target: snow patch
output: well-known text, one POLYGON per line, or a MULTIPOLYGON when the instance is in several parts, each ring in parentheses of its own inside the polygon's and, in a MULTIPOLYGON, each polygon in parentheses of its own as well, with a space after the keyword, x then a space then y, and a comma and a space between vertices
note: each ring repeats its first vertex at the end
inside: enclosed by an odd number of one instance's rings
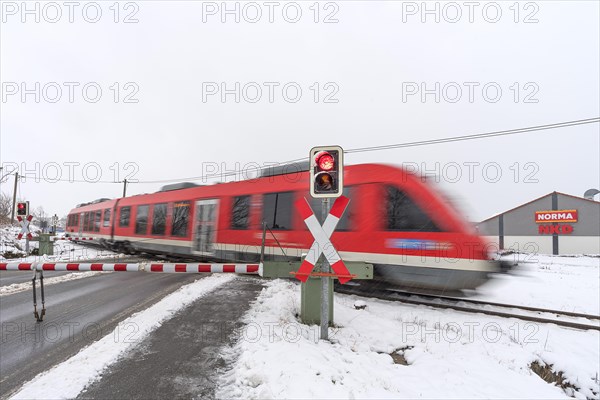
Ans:
POLYGON ((300 286, 288 281, 276 280, 267 285, 244 318, 244 322, 260 334, 243 336, 234 346, 225 350, 226 359, 232 362, 232 368, 224 373, 217 394, 219 398, 261 399, 266 398, 529 398, 545 399, 568 398, 561 388, 547 383, 530 370, 531 363, 539 360, 563 372, 564 379, 578 388, 577 397, 597 398, 600 388, 595 376, 600 372, 600 332, 571 330, 548 324, 537 324, 483 315, 405 305, 373 299, 359 299, 368 305, 367 309, 357 310, 353 306, 359 297, 335 294, 335 327, 330 329, 330 341, 318 341, 319 327, 300 324, 297 319, 300 310, 300 286), (396 363, 390 354, 400 351, 408 364, 396 363))

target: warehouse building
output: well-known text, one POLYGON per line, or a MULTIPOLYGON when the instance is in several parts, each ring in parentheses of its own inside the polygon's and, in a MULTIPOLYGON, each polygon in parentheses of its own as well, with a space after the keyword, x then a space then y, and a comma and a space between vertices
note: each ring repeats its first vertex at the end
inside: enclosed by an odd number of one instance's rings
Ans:
POLYGON ((587 191, 586 198, 579 197, 558 192, 553 192, 512 209, 480 222, 477 226, 479 233, 498 245, 498 249, 510 249, 522 252, 560 255, 565 254, 600 254, 600 202, 593 201, 593 195, 589 196, 587 191))

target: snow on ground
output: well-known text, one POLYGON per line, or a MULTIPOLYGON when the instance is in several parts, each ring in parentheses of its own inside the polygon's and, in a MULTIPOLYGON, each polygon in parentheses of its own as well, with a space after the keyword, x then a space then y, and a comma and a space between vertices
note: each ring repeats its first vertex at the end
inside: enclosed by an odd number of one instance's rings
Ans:
MULTIPOLYGON (((91 277, 99 274, 108 273, 112 272, 79 272, 75 273, 71 273, 55 277, 44 277, 44 286, 75 280, 91 277)), ((0 286, 0 297, 32 289, 32 285, 31 281, 21 283, 17 283, 9 285, 4 286, 0 286)))
POLYGON ((122 356, 131 348, 142 341, 145 337, 180 310, 191 304, 191 303, 234 278, 232 274, 222 274, 200 279, 181 288, 147 309, 131 316, 119 324, 112 333, 83 349, 79 353, 48 371, 41 374, 23 386, 13 399, 53 399, 74 398, 90 383, 97 379, 102 371, 122 356), (131 327, 135 327, 133 337, 131 333, 131 327))
MULTIPOLYGON (((50 256, 46 255, 42 256, 29 256, 25 257, 25 239, 17 240, 16 238, 21 229, 14 227, 2 227, 0 230, 0 259, 4 262, 73 262, 82 261, 90 259, 108 258, 112 259, 116 258, 125 257, 125 255, 116 253, 108 250, 97 248, 88 247, 68 241, 55 241, 54 246, 54 255, 50 256), (2 256, 6 252, 10 252, 21 255, 21 257, 13 258, 6 258, 2 256)), ((34 249, 38 247, 38 241, 30 241, 30 250, 34 249)), ((64 234, 56 236, 62 238, 64 234)))
POLYGON ((568 394, 581 398, 598 398, 600 367, 600 332, 571 330, 547 324, 537 324, 516 320, 430 308, 336 294, 335 299, 335 328, 330 328, 330 342, 318 340, 319 327, 300 324, 297 317, 300 310, 300 286, 290 281, 274 280, 264 289, 245 317, 246 326, 234 348, 223 350, 234 366, 224 374, 218 394, 220 398, 451 398, 566 398, 568 394), (562 371, 567 380, 579 389, 568 393, 558 387, 547 383, 530 370, 529 365, 536 360, 553 366, 553 370, 562 371), (402 353, 409 365, 394 364, 392 353, 402 353), (366 309, 355 309, 356 300, 365 301, 366 309))
POLYGON ((496 275, 494 279, 477 289, 472 298, 476 299, 503 303, 537 307, 557 310, 600 315, 600 257, 582 256, 552 256, 536 254, 512 254, 501 257, 507 261, 519 263, 509 274, 496 275))
MULTIPOLYGON (((25 257, 25 239, 20 240, 16 239, 17 235, 20 231, 20 228, 10 227, 0 228, 0 261, 5 262, 79 262, 91 259, 106 259, 112 261, 117 261, 126 255, 103 249, 88 247, 68 241, 56 241, 54 244, 54 255, 30 256, 25 257), (21 254, 21 257, 5 259, 2 255, 6 252, 10 252, 14 254, 21 254)), ((91 277, 103 272, 74 272, 68 274, 56 277, 47 277, 43 280, 45 285, 50 285, 63 282, 91 277)), ((4 296, 31 289, 31 282, 17 283, 0 287, 0 296, 4 296)), ((38 247, 38 241, 30 241, 30 250, 38 247)), ((23 271, 22 273, 26 274, 29 272, 23 271)), ((61 234, 56 237, 62 237, 61 234)))

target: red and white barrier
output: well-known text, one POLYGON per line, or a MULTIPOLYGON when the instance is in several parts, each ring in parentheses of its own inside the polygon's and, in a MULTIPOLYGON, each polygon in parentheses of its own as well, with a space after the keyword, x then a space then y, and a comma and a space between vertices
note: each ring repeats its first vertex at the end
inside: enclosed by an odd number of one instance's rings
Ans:
POLYGON ((121 271, 136 272, 141 270, 140 264, 136 263, 41 263, 38 262, 34 263, 0 263, 0 270, 15 271, 30 271, 34 270, 41 271, 77 271, 81 272, 94 271, 121 271))
POLYGON ((341 196, 336 199, 323 224, 320 224, 308 202, 305 198, 300 199, 296 202, 296 206, 300 212, 303 220, 311 233, 315 239, 306 257, 303 261, 296 275, 297 278, 303 282, 307 280, 322 253, 323 253, 338 277, 340 283, 346 283, 351 279, 349 271, 343 262, 337 251, 331 242, 330 238, 341 217, 346 209, 350 200, 346 196, 341 196))
POLYGON ((196 264, 184 263, 180 264, 172 263, 157 263, 155 264, 150 264, 146 269, 147 272, 166 273, 232 273, 255 274, 259 274, 260 264, 196 264))
POLYGON ((220 264, 176 263, 154 263, 150 264, 144 263, 43 263, 35 262, 33 263, 0 263, 0 270, 13 271, 77 271, 81 272, 92 271, 112 271, 135 272, 142 271, 158 273, 231 273, 254 274, 262 274, 261 264, 220 264))

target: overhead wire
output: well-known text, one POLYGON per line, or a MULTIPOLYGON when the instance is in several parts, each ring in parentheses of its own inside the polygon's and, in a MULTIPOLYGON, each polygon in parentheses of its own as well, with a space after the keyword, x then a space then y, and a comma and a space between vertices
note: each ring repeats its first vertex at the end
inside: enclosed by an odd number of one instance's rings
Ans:
MULTIPOLYGON (((449 143, 515 135, 549 130, 575 126, 591 124, 600 122, 600 117, 591 118, 561 122, 520 128, 487 132, 443 138, 432 139, 409 142, 355 148, 343 150, 345 154, 351 154, 421 146, 449 143)), ((254 166, 249 168, 224 172, 213 173, 196 176, 154 180, 127 180, 127 183, 136 184, 150 184, 191 181, 207 180, 217 178, 225 178, 242 174, 247 174, 252 171, 260 172, 261 169, 277 166, 287 166, 297 162, 307 160, 303 157, 278 163, 274 165, 254 166)), ((96 183, 124 183, 124 181, 98 181, 67 179, 52 179, 51 182, 96 183)), ((11 173, 4 175, 0 180, 13 172, 12 170, 11 173)))
MULTIPOLYGON (((444 138, 417 141, 384 145, 347 149, 343 150, 345 154, 350 154, 366 152, 386 150, 400 148, 421 146, 481 139, 527 133, 554 129, 596 123, 600 122, 600 117, 577 120, 513 129, 488 132, 444 138)), ((198 176, 175 179, 156 180, 148 181, 139 181, 134 183, 166 183, 180 181, 190 181, 205 180, 213 178, 226 177, 233 176, 248 172, 248 170, 232 170, 225 173, 216 173, 198 176)), ((279 163, 278 166, 283 166, 306 160, 304 157, 279 163)))

